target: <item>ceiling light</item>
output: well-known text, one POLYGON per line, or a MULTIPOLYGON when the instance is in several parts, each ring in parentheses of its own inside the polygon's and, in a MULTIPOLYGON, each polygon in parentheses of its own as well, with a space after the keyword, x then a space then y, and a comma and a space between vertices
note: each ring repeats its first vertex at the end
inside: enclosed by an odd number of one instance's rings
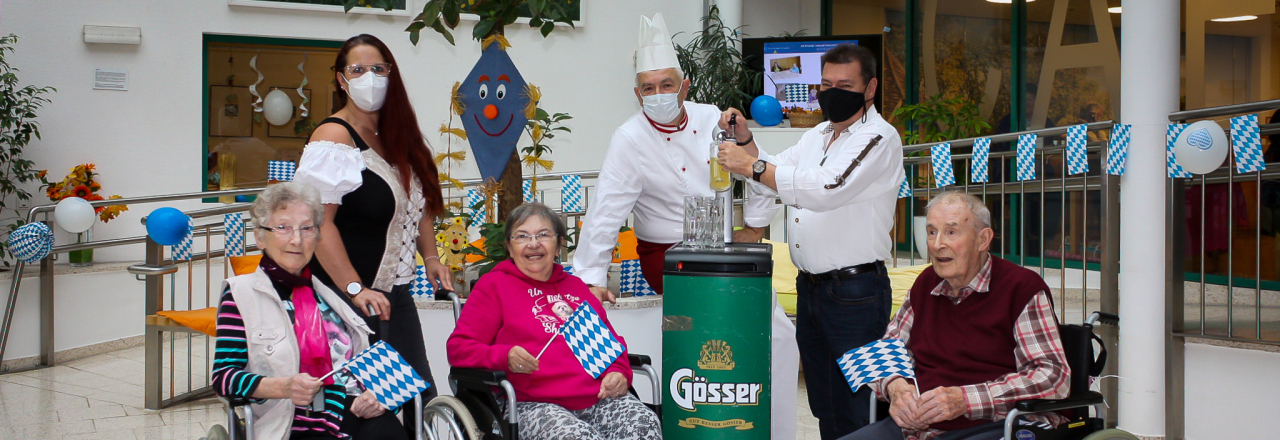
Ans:
POLYGON ((1232 17, 1213 19, 1210 21, 1219 22, 1233 22, 1248 21, 1257 19, 1259 17, 1252 15, 1245 15, 1243 16, 1232 17))
POLYGON ((1118 6, 1116 7, 1110 7, 1107 9, 1109 13, 1116 14, 1120 14, 1122 11, 1122 7, 1118 6))

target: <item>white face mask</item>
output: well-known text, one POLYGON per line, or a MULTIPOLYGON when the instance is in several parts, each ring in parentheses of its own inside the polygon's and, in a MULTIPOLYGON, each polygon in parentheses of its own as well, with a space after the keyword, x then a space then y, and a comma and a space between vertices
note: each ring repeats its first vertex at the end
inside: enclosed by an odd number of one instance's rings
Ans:
POLYGON ((681 110, 681 104, 678 93, 670 93, 668 94, 657 94, 642 97, 643 107, 643 111, 651 119, 656 122, 665 124, 673 121, 680 116, 681 110))
POLYGON ((357 107, 365 111, 372 112, 380 110, 384 103, 388 86, 388 78, 370 72, 354 79, 347 80, 348 85, 347 92, 350 97, 357 107))

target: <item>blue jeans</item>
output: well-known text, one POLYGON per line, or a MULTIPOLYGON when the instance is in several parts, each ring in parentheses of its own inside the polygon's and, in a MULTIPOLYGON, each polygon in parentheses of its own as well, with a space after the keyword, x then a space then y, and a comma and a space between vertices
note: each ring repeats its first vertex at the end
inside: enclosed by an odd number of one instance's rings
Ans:
POLYGON ((888 323, 892 299, 890 282, 882 263, 874 273, 870 272, 842 279, 811 283, 803 273, 797 279, 797 313, 796 334, 811 412, 818 420, 822 440, 833 440, 858 430, 869 423, 870 389, 864 386, 858 393, 854 394, 836 363, 846 352, 883 337, 888 323))

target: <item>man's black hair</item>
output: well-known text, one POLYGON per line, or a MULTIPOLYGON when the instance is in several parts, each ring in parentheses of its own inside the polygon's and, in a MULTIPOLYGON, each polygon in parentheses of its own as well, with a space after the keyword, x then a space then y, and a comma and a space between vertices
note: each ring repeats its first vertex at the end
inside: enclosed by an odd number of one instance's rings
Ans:
POLYGON ((877 67, 875 58, 871 52, 864 47, 849 43, 842 43, 830 49, 821 56, 821 66, 824 70, 827 63, 842 64, 857 62, 860 68, 860 74, 864 83, 868 83, 872 79, 876 78, 877 67))

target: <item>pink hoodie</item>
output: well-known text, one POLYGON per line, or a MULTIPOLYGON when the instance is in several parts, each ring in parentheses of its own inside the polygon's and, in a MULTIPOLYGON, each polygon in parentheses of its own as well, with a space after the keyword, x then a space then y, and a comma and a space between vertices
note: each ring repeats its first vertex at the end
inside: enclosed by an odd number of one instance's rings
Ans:
POLYGON ((507 355, 514 346, 521 346, 534 357, 579 304, 587 303, 596 310, 618 340, 627 345, 613 328, 601 303, 579 278, 566 274, 557 263, 548 282, 536 281, 524 275, 511 260, 500 263, 477 282, 446 345, 449 363, 454 367, 477 368, 505 371, 516 392, 518 401, 555 403, 570 410, 582 410, 595 404, 605 376, 615 371, 623 374, 630 385, 632 373, 625 351, 598 379, 593 379, 579 363, 562 336, 557 336, 541 356, 538 370, 529 374, 511 373, 507 355))

